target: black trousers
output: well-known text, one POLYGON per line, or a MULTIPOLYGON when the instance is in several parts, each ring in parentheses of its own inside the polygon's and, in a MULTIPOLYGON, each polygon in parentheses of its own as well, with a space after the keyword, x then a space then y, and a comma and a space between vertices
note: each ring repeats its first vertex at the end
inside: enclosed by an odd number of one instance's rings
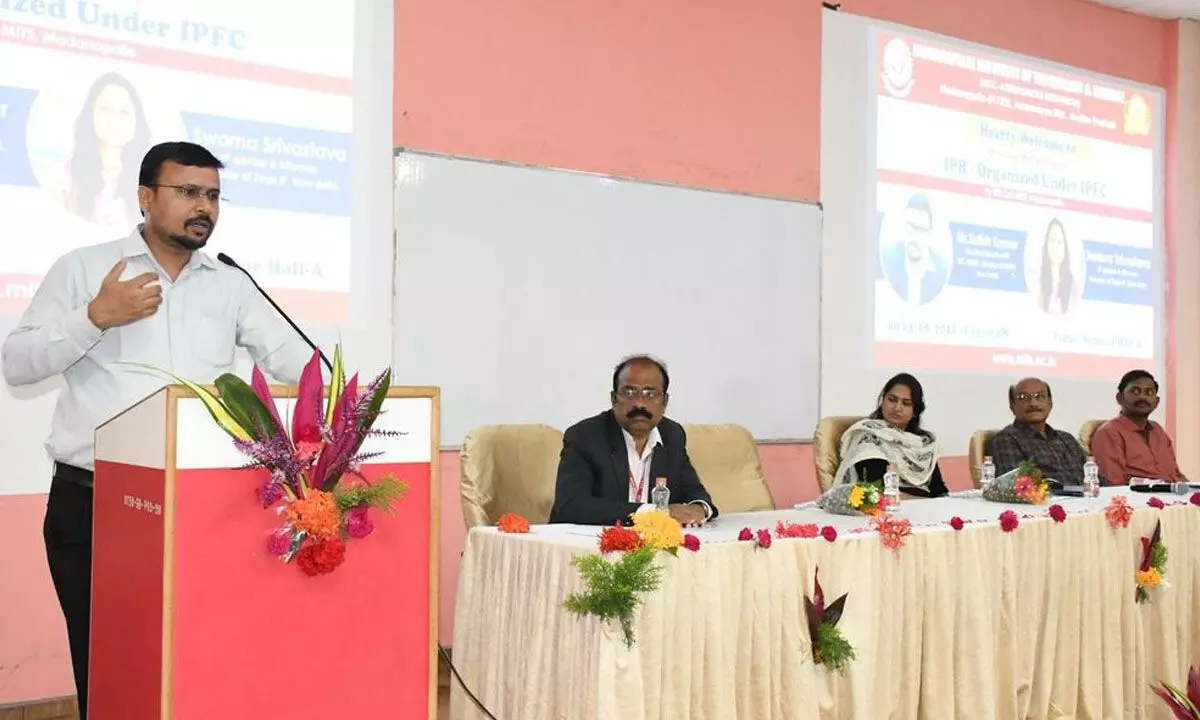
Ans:
POLYGON ((91 472, 62 464, 56 465, 48 500, 43 532, 49 568, 57 596, 66 621, 70 653, 77 692, 80 720, 86 720, 90 618, 93 507, 93 489, 85 484, 91 482, 91 472))

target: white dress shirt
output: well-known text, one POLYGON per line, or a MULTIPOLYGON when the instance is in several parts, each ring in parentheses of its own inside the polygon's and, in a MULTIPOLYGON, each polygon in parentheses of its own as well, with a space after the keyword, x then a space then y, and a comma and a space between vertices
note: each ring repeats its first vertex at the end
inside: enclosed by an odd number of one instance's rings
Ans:
MULTIPOLYGON (((656 509, 650 499, 650 493, 653 487, 653 480, 650 476, 653 453, 657 447, 664 445, 658 428, 654 426, 640 455, 637 453, 635 440, 629 432, 621 429, 626 444, 630 473, 629 502, 642 504, 636 512, 643 512, 656 509), (641 486, 637 485, 640 478, 641 486)), ((705 510, 706 519, 712 516, 711 506, 702 500, 695 500, 688 504, 701 504, 705 510)))
POLYGON ((139 363, 159 367, 196 382, 207 383, 233 368, 235 346, 245 347, 255 361, 270 375, 284 382, 295 382, 313 352, 271 308, 241 272, 218 263, 202 252, 196 252, 173 282, 150 252, 138 228, 124 239, 74 250, 52 264, 16 328, 6 338, 0 356, 5 381, 14 386, 33 384, 62 373, 66 385, 58 399, 46 448, 54 461, 92 470, 95 429, 114 415, 173 381, 161 374, 122 364, 139 363), (100 330, 88 319, 87 304, 98 294, 102 280, 120 259, 127 261, 121 281, 149 271, 158 273, 164 299, 155 314, 124 326, 100 330))

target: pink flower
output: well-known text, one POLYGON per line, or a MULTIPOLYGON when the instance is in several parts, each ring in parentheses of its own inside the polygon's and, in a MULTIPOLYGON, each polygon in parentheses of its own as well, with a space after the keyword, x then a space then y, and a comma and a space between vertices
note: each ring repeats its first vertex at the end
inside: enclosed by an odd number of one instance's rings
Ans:
POLYGON ((821 536, 829 542, 833 542, 837 539, 838 535, 836 528, 831 525, 826 525, 821 530, 821 536))
POLYGON ((752 532, 749 527, 744 527, 740 532, 738 538, 739 541, 750 541, 754 540, 754 536, 752 532))
POLYGON ((286 554, 291 547, 292 541, 290 534, 285 531, 277 531, 269 536, 267 540, 267 548, 269 553, 273 555, 280 556, 286 554))
POLYGON ((1011 532, 1017 528, 1019 524, 1019 520, 1017 514, 1011 510, 1007 510, 1000 514, 999 518, 1001 529, 1005 532, 1011 532))
POLYGON ((1060 504, 1053 504, 1048 509, 1049 515, 1056 523, 1060 523, 1064 521, 1066 517, 1066 513, 1060 504))
POLYGON ((353 508, 346 514, 346 532, 349 537, 357 539, 361 539, 366 537, 373 531, 374 527, 372 522, 367 514, 368 507, 360 505, 353 508))
POLYGON ((956 531, 960 531, 964 526, 964 522, 962 518, 957 516, 953 516, 949 521, 950 526, 956 531))
POLYGON ((756 534, 756 539, 758 547, 765 549, 771 548, 772 538, 769 530, 765 529, 759 529, 756 534))
POLYGON ((1191 504, 1198 506, 1200 506, 1200 492, 1196 492, 1191 495, 1190 500, 1191 504))
POLYGON ((1164 505, 1163 501, 1159 498, 1155 496, 1151 496, 1147 502, 1148 506, 1157 509, 1163 509, 1164 505))
POLYGON ((682 546, 689 551, 695 552, 699 550, 701 544, 699 538, 692 534, 685 534, 683 539, 682 546))

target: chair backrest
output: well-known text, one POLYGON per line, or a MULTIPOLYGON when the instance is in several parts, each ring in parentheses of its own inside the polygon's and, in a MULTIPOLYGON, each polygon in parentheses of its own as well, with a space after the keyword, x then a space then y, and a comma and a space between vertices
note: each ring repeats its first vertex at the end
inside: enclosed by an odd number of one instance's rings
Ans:
POLYGON ((698 474, 719 510, 724 513, 772 510, 774 505, 762 471, 756 443, 747 429, 737 424, 690 424, 685 426, 688 454, 698 474))
POLYGON ((1078 438, 1086 454, 1091 455, 1090 444, 1092 437, 1097 429, 1108 420, 1102 419, 1093 419, 1087 421, 1082 424, 1079 431, 1078 438))
POLYGON ((969 439, 968 452, 968 463, 974 487, 978 489, 981 485, 981 466, 987 451, 987 446, 998 431, 994 429, 975 431, 969 439))
POLYGON ((841 462, 840 449, 840 442, 843 435, 850 426, 862 419, 862 416, 828 416, 820 419, 813 433, 813 454, 817 478, 822 492, 830 488, 834 482, 834 477, 841 462))
POLYGON ((493 525, 501 515, 510 512, 520 514, 533 524, 543 524, 548 521, 555 494, 555 482, 563 435, 561 431, 543 424, 512 424, 486 426, 474 429, 464 439, 460 452, 460 493, 464 519, 468 528, 480 525, 493 525))

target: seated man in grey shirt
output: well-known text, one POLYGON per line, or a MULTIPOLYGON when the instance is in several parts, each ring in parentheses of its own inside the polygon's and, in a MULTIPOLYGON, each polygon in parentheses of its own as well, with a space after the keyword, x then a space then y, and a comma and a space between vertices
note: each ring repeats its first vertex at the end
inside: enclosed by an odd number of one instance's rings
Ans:
POLYGON ((1043 477, 1056 480, 1066 485, 1080 485, 1083 480, 1083 466, 1087 459, 1080 442, 1070 433, 1052 428, 1047 422, 1053 403, 1050 387, 1042 379, 1026 378, 1009 388, 1009 405, 1014 417, 1013 423, 998 432, 988 444, 986 452, 992 457, 998 476, 1015 469, 1023 460, 1030 460, 1042 471, 1043 477))

